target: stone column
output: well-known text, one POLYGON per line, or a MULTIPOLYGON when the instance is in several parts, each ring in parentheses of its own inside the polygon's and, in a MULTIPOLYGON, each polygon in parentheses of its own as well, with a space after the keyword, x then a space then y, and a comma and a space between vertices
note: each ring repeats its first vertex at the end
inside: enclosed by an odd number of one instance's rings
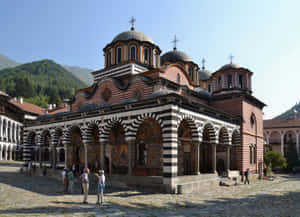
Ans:
POLYGON ((134 143, 134 140, 130 140, 126 143, 128 143, 128 175, 131 176, 132 174, 132 157, 133 159, 132 155, 134 143))
POLYGON ((113 146, 109 145, 107 147, 109 151, 109 175, 112 175, 112 147, 113 146))
POLYGON ((296 141, 297 155, 299 159, 299 134, 297 131, 296 136, 296 141))
POLYGON ((212 172, 215 173, 216 173, 216 144, 212 144, 212 172))
POLYGON ((63 160, 65 160, 64 164, 65 166, 63 167, 67 168, 67 160, 68 154, 67 149, 68 151, 68 146, 65 142, 64 147, 65 155, 65 159, 63 160))
POLYGON ((230 148, 232 147, 228 146, 226 148, 226 170, 229 175, 230 167, 230 148))
POLYGON ((85 156, 84 154, 85 158, 84 161, 85 159, 85 168, 88 168, 88 146, 87 142, 84 142, 84 152, 85 156))
POLYGON ((4 147, 0 146, 0 161, 2 160, 2 156, 3 152, 2 154, 3 148, 4 147))
POLYGON ((54 144, 52 144, 51 148, 52 152, 51 150, 52 154, 52 161, 53 169, 57 168, 56 167, 56 153, 55 155, 56 149, 54 144))
POLYGON ((3 119, 4 118, 0 117, 0 140, 4 139, 3 138, 3 119))
POLYGON ((280 136, 281 134, 281 151, 283 157, 284 155, 284 132, 281 132, 280 136))
POLYGON ((7 160, 7 146, 4 151, 4 160, 7 160))
POLYGON ((10 157, 10 161, 11 161, 13 160, 12 156, 13 158, 13 154, 12 145, 10 149, 9 148, 10 152, 9 153, 10 157))
POLYGON ((100 141, 100 168, 103 170, 105 170, 105 152, 106 142, 104 141, 100 141))
POLYGON ((196 150, 196 154, 195 152, 196 156, 196 165, 195 169, 196 167, 195 175, 199 175, 200 173, 200 144, 198 141, 196 144, 195 142, 196 150))

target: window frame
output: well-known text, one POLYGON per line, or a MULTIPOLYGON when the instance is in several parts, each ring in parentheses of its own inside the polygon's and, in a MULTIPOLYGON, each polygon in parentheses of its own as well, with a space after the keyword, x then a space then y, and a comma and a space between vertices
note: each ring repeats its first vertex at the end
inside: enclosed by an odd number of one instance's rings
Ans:
POLYGON ((150 64, 150 48, 146 46, 144 47, 143 48, 143 63, 148 64, 150 64), (147 51, 147 57, 148 57, 146 60, 145 55, 145 51, 147 51))
POLYGON ((122 63, 122 59, 123 55, 122 52, 123 50, 121 46, 117 46, 116 49, 116 64, 122 63), (120 59, 119 61, 119 57, 120 55, 120 59), (119 52, 120 49, 120 54, 119 52))
POLYGON ((129 60, 135 60, 136 62, 137 58, 137 46, 135 44, 131 44, 129 47, 129 60), (134 48, 135 52, 134 53, 134 58, 132 58, 132 48, 134 48))

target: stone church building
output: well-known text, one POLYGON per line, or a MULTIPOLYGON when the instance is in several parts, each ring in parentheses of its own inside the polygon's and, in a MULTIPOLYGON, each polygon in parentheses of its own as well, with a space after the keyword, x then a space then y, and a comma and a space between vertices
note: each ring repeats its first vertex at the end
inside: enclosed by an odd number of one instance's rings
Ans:
POLYGON ((42 115, 38 119, 27 123, 24 128, 24 143, 25 147, 23 155, 25 161, 45 162, 56 168, 59 163, 63 163, 65 167, 80 166, 88 167, 92 170, 103 168, 108 175, 129 184, 136 185, 154 186, 161 191, 173 193, 178 192, 178 186, 184 188, 194 182, 194 187, 202 181, 208 179, 216 179, 218 175, 229 175, 231 171, 243 171, 250 167, 251 173, 257 173, 263 158, 263 131, 262 110, 265 105, 252 95, 252 72, 248 69, 232 63, 227 64, 214 72, 207 71, 204 66, 200 67, 184 52, 174 49, 163 54, 158 45, 147 35, 137 31, 132 27, 130 31, 122 32, 103 48, 105 59, 105 68, 92 72, 95 81, 92 86, 77 91, 70 103, 70 111, 49 115, 42 115))

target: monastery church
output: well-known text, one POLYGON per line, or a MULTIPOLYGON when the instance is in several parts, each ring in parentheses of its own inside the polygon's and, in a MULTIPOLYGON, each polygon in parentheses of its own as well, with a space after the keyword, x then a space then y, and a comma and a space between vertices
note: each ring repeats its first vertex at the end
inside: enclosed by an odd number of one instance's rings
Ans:
POLYGON ((252 95, 252 71, 231 62, 212 72, 206 69, 204 64, 200 67, 185 53, 176 48, 176 37, 173 50, 163 53, 158 45, 147 35, 135 30, 133 23, 131 29, 117 35, 103 49, 105 60, 105 68, 92 72, 94 79, 92 86, 77 91, 70 103, 70 110, 62 113, 40 115, 37 119, 25 122, 23 134, 24 142, 23 159, 26 163, 33 162, 50 165, 54 168, 88 167, 93 171, 103 168, 108 176, 132 186, 155 187, 158 191, 174 193, 200 187, 205 180, 216 179, 221 175, 229 176, 234 172, 245 171, 248 167, 251 173, 258 173, 263 167, 263 108, 265 104, 252 95))

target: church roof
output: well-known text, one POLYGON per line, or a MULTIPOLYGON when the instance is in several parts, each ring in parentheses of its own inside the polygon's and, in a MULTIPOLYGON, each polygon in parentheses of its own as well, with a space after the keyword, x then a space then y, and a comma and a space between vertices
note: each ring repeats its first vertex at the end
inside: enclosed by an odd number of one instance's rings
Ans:
POLYGON ((199 79, 204 81, 209 79, 211 76, 212 72, 208 70, 207 70, 204 68, 203 68, 198 71, 199 73, 199 79))
POLYGON ((113 39, 112 43, 119 41, 135 40, 143 42, 148 42, 154 44, 154 43, 150 37, 143 33, 138 31, 132 30, 128 31, 126 31, 119 34, 113 39))
POLYGON ((171 62, 173 63, 181 61, 184 62, 192 62, 192 59, 185 53, 181 51, 175 50, 171 51, 170 51, 166 53, 161 56, 161 62, 162 64, 166 62, 171 62))
POLYGON ((220 70, 233 69, 237 69, 242 67, 237 64, 233 63, 228 63, 230 64, 226 64, 219 69, 220 70))

